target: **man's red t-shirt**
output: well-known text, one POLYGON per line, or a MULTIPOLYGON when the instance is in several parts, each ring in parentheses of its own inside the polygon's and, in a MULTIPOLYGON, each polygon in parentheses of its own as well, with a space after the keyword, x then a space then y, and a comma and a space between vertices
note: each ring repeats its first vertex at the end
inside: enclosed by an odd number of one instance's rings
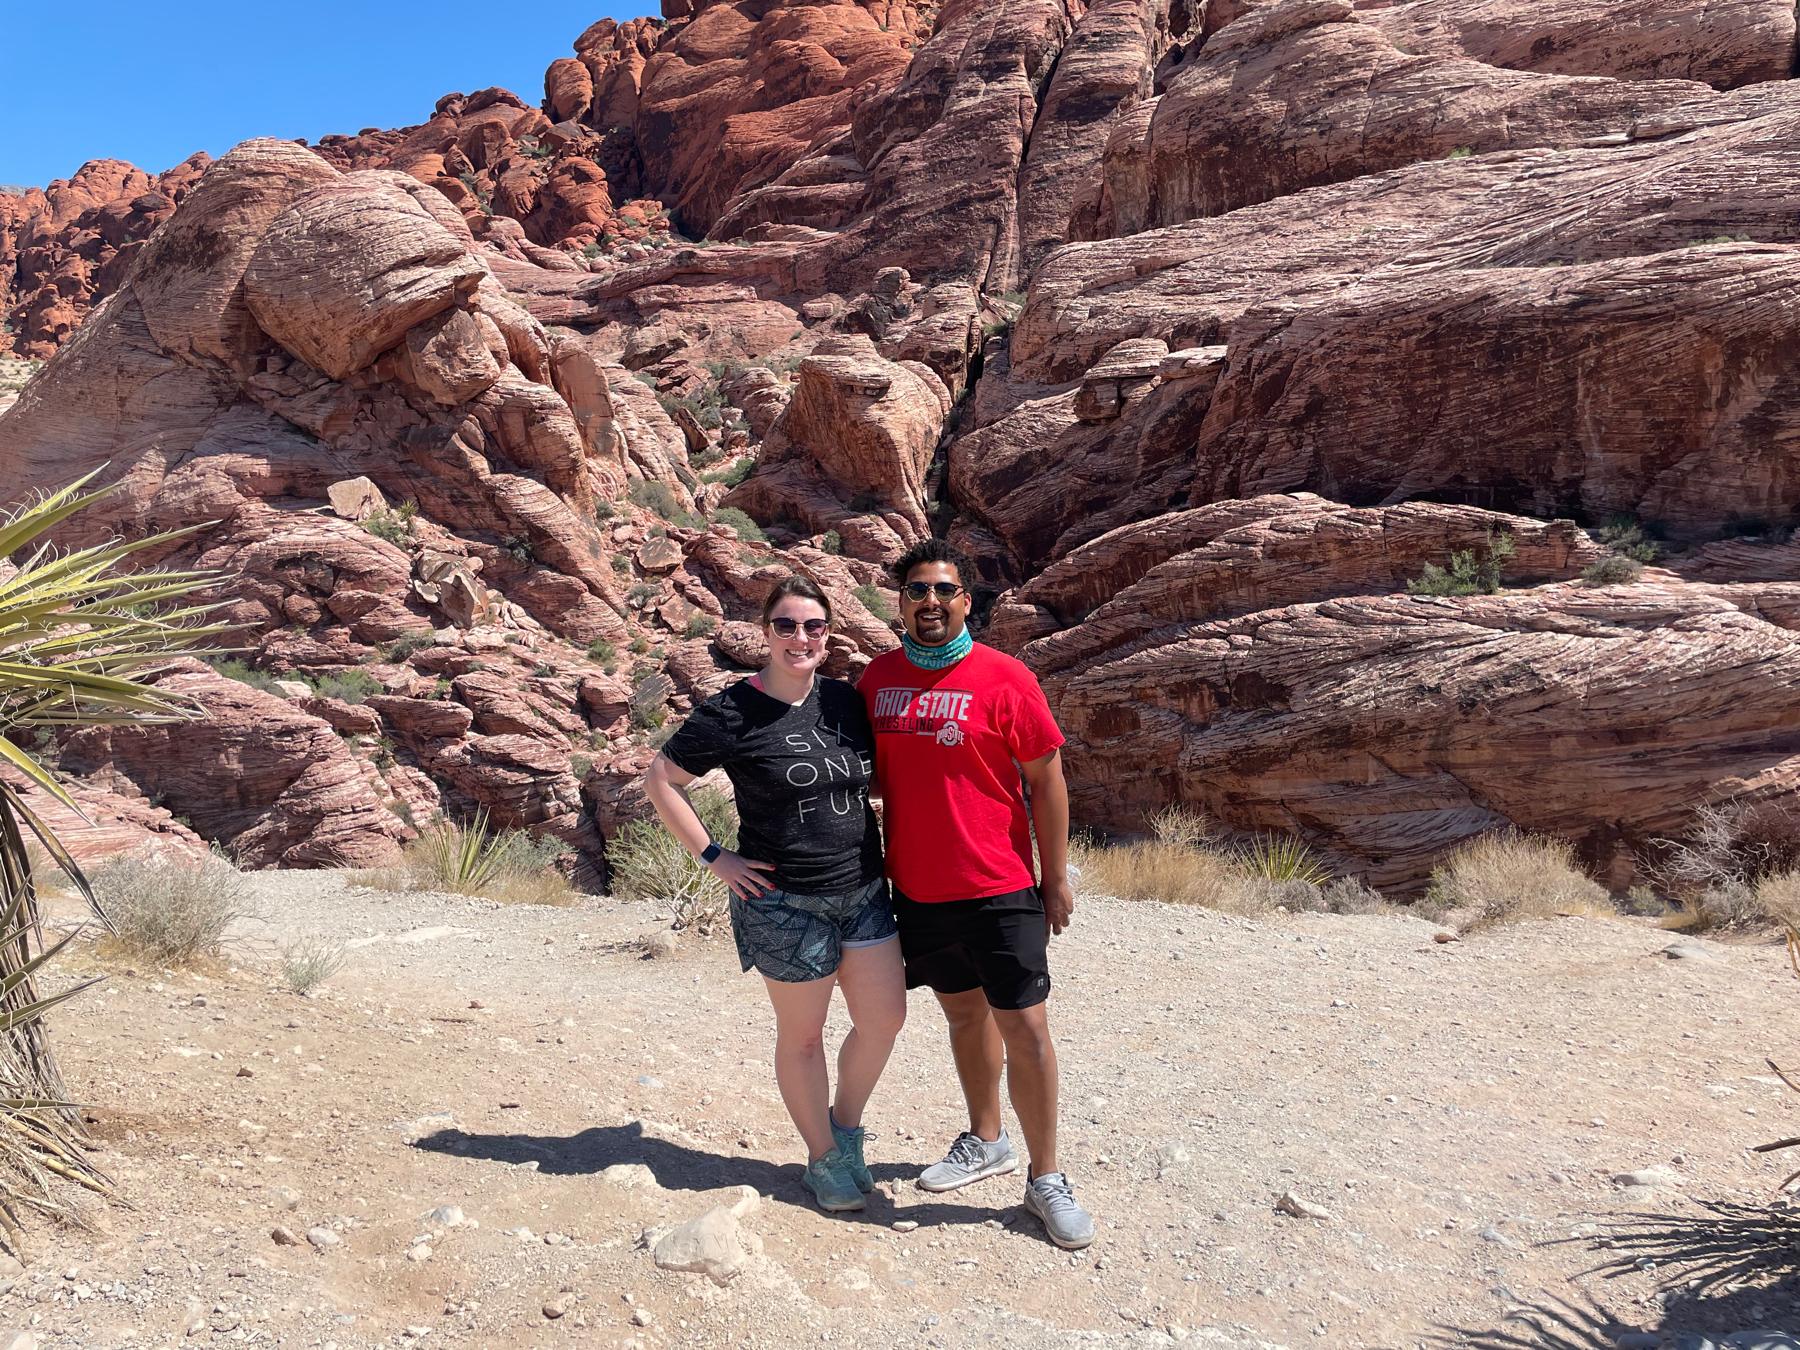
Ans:
POLYGON ((1029 827, 1018 764, 1041 758, 1064 743, 1036 677, 1018 660, 977 642, 963 660, 939 672, 919 669, 898 648, 873 659, 858 683, 876 733, 876 776, 883 794, 888 876, 902 893, 920 903, 985 898, 1035 885, 1029 827))

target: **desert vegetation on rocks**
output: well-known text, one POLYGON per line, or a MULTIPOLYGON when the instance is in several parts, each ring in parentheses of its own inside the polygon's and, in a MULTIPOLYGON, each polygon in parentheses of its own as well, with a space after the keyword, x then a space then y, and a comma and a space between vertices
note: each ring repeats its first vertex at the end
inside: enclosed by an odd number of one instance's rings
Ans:
POLYGON ((385 863, 423 828, 477 811, 566 845, 577 885, 605 884, 607 843, 644 808, 630 783, 673 718, 761 658, 755 607, 778 572, 798 568, 828 587, 839 615, 827 673, 849 675, 894 640, 882 567, 917 537, 946 534, 974 558, 986 635, 1037 671, 1070 735, 1068 761, 1080 823, 1133 834, 1169 802, 1197 803, 1235 835, 1299 838, 1333 874, 1416 898, 1454 850, 1509 829, 1566 842, 1597 883, 1621 895, 1700 804, 1736 798, 1786 808, 1800 788, 1790 666, 1800 619, 1791 527, 1800 503, 1794 460, 1794 14, 1780 2, 1211 0, 1205 4, 778 4, 754 10, 683 0, 658 20, 595 23, 547 71, 541 104, 497 90, 447 96, 420 126, 300 145, 257 142, 184 167, 140 207, 113 204, 150 184, 117 167, 0 206, 14 349, 53 360, 0 419, 0 464, 25 485, 105 462, 126 487, 112 525, 139 531, 213 520, 179 559, 232 572, 239 682, 194 669, 167 677, 216 714, 177 754, 153 733, 74 733, 57 748, 118 822, 164 811, 251 864, 385 863), (30 321, 49 277, 74 318, 30 321), (243 766, 223 802, 201 785, 217 764, 243 766))

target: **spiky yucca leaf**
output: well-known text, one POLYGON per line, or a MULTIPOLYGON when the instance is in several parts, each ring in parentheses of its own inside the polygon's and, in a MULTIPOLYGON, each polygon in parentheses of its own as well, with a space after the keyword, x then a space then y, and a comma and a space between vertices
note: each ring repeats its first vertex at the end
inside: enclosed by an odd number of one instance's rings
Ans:
POLYGON ((1303 842, 1291 835, 1260 835, 1233 851, 1234 862, 1245 874, 1264 880, 1280 882, 1301 882, 1320 887, 1331 880, 1331 874, 1303 842))
MULTIPOLYGON (((173 657, 206 653, 223 626, 207 621, 216 607, 178 603, 217 575, 185 570, 119 571, 132 554, 162 552, 190 529, 64 550, 50 544, 50 533, 112 489, 83 492, 94 474, 26 503, 0 520, 0 760, 72 809, 75 804, 48 768, 14 738, 22 731, 41 727, 177 721, 200 715, 193 700, 150 683, 173 657)), ((24 1211, 63 1212, 50 1184, 55 1177, 104 1194, 111 1183, 87 1158, 79 1114, 69 1101, 45 1036, 44 1013, 87 986, 83 983, 46 997, 37 993, 36 976, 75 936, 46 947, 24 831, 29 830, 105 922, 84 875, 58 837, 28 806, 14 786, 0 779, 0 1016, 0 1242, 19 1249, 24 1211)))

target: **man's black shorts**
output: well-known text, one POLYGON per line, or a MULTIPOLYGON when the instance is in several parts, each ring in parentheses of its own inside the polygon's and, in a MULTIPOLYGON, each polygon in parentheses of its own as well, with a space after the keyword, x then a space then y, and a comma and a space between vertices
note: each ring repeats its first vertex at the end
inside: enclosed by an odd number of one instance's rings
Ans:
POLYGON ((1017 1011, 1046 1001, 1051 985, 1047 959, 1048 933, 1042 902, 1034 887, 987 898, 929 903, 916 902, 895 889, 893 895, 908 989, 924 986, 946 995, 982 988, 991 1008, 1017 1011))

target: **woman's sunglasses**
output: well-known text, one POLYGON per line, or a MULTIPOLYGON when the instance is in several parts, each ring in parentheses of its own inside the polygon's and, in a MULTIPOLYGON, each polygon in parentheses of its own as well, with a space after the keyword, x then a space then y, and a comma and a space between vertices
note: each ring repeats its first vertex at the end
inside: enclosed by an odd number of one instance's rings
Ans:
POLYGON ((940 581, 933 583, 915 581, 906 583, 902 589, 907 598, 915 603, 923 602, 929 595, 935 594, 940 600, 949 601, 961 593, 963 589, 959 584, 946 581, 940 581))
POLYGON ((825 619, 809 619, 801 621, 786 617, 776 617, 769 620, 770 626, 776 635, 785 639, 794 637, 797 631, 803 629, 808 639, 815 639, 821 637, 828 631, 829 621, 825 619))

